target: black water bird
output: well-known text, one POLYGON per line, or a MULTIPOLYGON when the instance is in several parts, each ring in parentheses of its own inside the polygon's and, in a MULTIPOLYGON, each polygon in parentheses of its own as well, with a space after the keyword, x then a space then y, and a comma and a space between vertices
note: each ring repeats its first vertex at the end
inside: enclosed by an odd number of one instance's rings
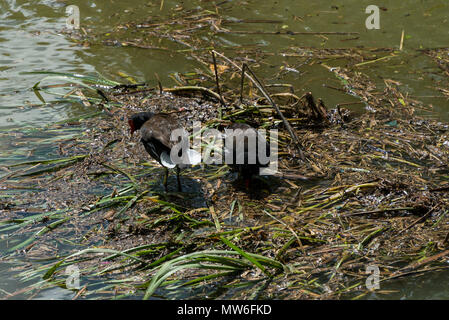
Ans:
POLYGON ((246 188, 248 189, 251 183, 253 176, 259 175, 261 169, 269 166, 270 150, 270 146, 264 137, 255 129, 249 125, 244 123, 233 123, 225 129, 225 139, 229 139, 230 142, 225 141, 225 161, 231 168, 233 172, 238 172, 238 175, 245 183, 246 188), (229 129, 232 129, 232 134, 229 134, 229 129), (253 143, 249 143, 252 139, 253 143), (228 158, 226 158, 226 154, 228 154, 228 158))
POLYGON ((181 166, 190 164, 195 165, 201 160, 201 155, 191 149, 187 149, 187 163, 180 164, 176 164, 172 161, 170 156, 172 148, 181 141, 181 137, 176 141, 172 141, 171 138, 172 132, 177 129, 183 129, 177 119, 170 114, 164 113, 141 112, 131 116, 128 120, 130 128, 131 134, 140 129, 141 134, 141 141, 149 155, 165 168, 165 174, 163 183, 166 191, 167 189, 168 169, 176 167, 177 180, 178 184, 178 190, 181 191, 182 189, 179 175, 181 166))

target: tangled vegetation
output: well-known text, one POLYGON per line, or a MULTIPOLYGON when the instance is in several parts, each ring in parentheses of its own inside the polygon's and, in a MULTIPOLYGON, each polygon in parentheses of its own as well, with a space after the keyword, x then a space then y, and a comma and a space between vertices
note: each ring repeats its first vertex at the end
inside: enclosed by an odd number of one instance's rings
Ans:
MULTIPOLYGON (((193 50, 208 47, 184 41, 204 67, 187 74, 175 74, 176 87, 151 86, 134 81, 124 84, 98 77, 50 72, 34 88, 37 95, 44 92, 81 103, 93 110, 85 115, 48 126, 41 130, 56 137, 44 141, 58 147, 59 158, 17 162, 3 167, 4 173, 0 178, 1 241, 8 249, 3 259, 25 258, 33 263, 19 274, 23 281, 40 279, 19 293, 32 297, 40 291, 56 285, 66 287, 67 266, 76 265, 81 271, 81 287, 74 290, 74 297, 93 298, 151 297, 201 299, 317 299, 364 298, 372 292, 365 286, 367 265, 379 266, 381 283, 387 287, 390 280, 402 277, 415 277, 426 272, 448 269, 445 259, 449 253, 448 185, 449 125, 417 114, 432 111, 429 106, 400 92, 401 83, 385 78, 383 90, 366 74, 356 67, 396 55, 391 49, 326 49, 296 48, 292 53, 304 64, 315 65, 334 75, 339 84, 337 89, 358 101, 332 106, 308 93, 298 97, 296 88, 284 83, 263 84, 252 71, 249 56, 230 58, 219 51, 193 50), (147 155, 137 136, 130 137, 126 119, 131 114, 142 110, 174 113, 186 127, 199 120, 207 127, 220 128, 231 121, 243 121, 261 128, 277 128, 279 132, 279 175, 259 178, 251 192, 242 188, 226 166, 201 165, 182 171, 183 192, 175 192, 175 177, 169 177, 169 193, 161 185, 162 168, 147 155), (365 106, 363 113, 350 110, 351 103, 365 106), (242 70, 246 62, 251 68, 242 70)), ((425 51, 448 76, 447 49, 425 51)), ((172 23, 159 24, 154 32, 176 42, 179 31, 159 32, 172 23)), ((203 21, 223 32, 212 12, 203 21)), ((442 85, 440 92, 448 97, 449 88, 442 85)), ((390 294, 386 288, 377 294, 390 294)), ((146 25, 140 24, 134 27, 141 30, 146 25)), ((15 132, 2 132, 12 137, 15 132)))

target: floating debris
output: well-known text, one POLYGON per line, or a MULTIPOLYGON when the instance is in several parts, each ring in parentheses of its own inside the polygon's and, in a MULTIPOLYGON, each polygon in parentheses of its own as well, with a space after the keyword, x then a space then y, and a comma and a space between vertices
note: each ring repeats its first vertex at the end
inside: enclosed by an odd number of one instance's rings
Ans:
MULTIPOLYGON (((302 63, 317 64, 335 77, 341 87, 333 87, 365 105, 365 113, 358 114, 339 105, 332 106, 310 93, 298 97, 290 84, 263 84, 252 70, 253 57, 231 58, 215 49, 212 56, 200 40, 181 36, 176 28, 211 28, 218 33, 227 32, 221 24, 241 23, 234 21, 220 21, 214 13, 193 11, 185 12, 183 24, 177 18, 164 23, 158 21, 135 24, 135 28, 176 43, 205 67, 190 73, 172 75, 179 86, 167 88, 159 81, 157 88, 134 81, 124 84, 100 78, 58 73, 46 73, 45 81, 63 80, 64 98, 76 100, 93 111, 84 116, 54 124, 45 130, 67 131, 67 138, 50 142, 58 145, 59 158, 17 162, 2 167, 0 194, 0 241, 7 250, 3 259, 25 257, 31 261, 45 258, 46 264, 32 264, 20 273, 21 280, 42 279, 28 288, 27 295, 55 286, 66 286, 66 267, 76 265, 87 282, 73 294, 78 298, 136 297, 185 298, 264 299, 313 299, 362 298, 371 292, 365 285, 367 266, 378 266, 382 283, 401 277, 411 277, 426 272, 447 269, 449 228, 448 217, 448 184, 449 128, 447 124, 417 116, 415 110, 426 110, 428 106, 399 92, 400 83, 386 78, 382 89, 359 68, 398 57, 389 49, 329 49, 293 48, 282 55, 302 58, 302 63), (206 128, 221 128, 232 122, 245 122, 254 127, 279 130, 279 174, 260 178, 249 191, 235 183, 233 174, 226 165, 202 165, 185 170, 181 176, 184 192, 165 191, 160 182, 164 170, 148 157, 138 137, 130 137, 127 118, 139 111, 170 112, 187 129, 200 120, 206 128), (349 59, 346 67, 329 65, 332 59, 349 59), (70 131, 77 126, 84 128, 76 133, 70 131)), ((155 49, 151 43, 116 40, 106 43, 155 49)), ((55 86, 39 83, 32 89, 61 96, 55 86)), ((431 57, 441 60, 440 66, 448 76, 444 59, 439 58, 444 51, 426 51, 431 57)), ((300 70, 298 66, 285 66, 280 73, 300 70)), ((88 33, 88 41, 97 36, 88 33)), ((162 44, 157 49, 167 50, 162 44)))

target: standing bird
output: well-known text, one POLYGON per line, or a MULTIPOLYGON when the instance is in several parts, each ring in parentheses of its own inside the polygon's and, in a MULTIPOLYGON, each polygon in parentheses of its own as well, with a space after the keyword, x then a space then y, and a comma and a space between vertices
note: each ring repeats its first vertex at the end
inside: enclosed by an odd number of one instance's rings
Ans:
POLYGON ((225 162, 229 165, 234 172, 238 172, 239 177, 244 180, 246 188, 248 189, 250 185, 252 177, 260 173, 260 169, 269 166, 270 147, 265 138, 258 133, 256 129, 245 123, 233 123, 226 128, 226 135, 225 153, 229 158, 225 158, 225 162), (260 150, 263 156, 263 151, 265 151, 265 159, 262 159, 259 154, 259 149, 263 144, 266 150, 260 150), (233 134, 228 134, 230 128, 233 130, 233 134), (228 160, 231 160, 230 164, 228 160))
MULTIPOLYGON (((173 163, 170 156, 171 151, 174 146, 181 141, 181 137, 179 137, 178 141, 172 141, 171 138, 172 131, 178 129, 182 129, 182 128, 178 121, 174 117, 169 114, 163 113, 155 114, 151 112, 141 112, 131 116, 128 120, 128 123, 130 127, 131 135, 139 129, 141 133, 141 141, 149 155, 160 163, 165 168, 165 174, 163 183, 166 191, 167 189, 168 169, 176 167, 178 190, 182 191, 179 174, 180 172, 180 164, 177 164, 173 163)), ((201 155, 193 150, 187 149, 187 163, 181 164, 182 165, 190 164, 195 165, 201 161, 201 155)))

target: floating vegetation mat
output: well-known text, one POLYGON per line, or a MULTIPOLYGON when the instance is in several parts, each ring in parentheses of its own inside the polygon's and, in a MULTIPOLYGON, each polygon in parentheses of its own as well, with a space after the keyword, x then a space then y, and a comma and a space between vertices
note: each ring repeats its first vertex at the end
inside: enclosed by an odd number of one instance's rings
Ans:
MULTIPOLYGON (((390 280, 401 277, 416 277, 426 272, 447 269, 449 251, 448 184, 449 125, 417 116, 416 110, 429 111, 431 107, 400 93, 400 83, 385 78, 382 91, 367 75, 347 67, 331 67, 326 64, 337 52, 329 50, 306 49, 313 56, 321 57, 322 72, 333 73, 341 85, 338 89, 357 99, 366 109, 358 114, 341 105, 329 106, 311 93, 298 97, 290 85, 264 86, 248 68, 242 96, 240 90, 241 61, 215 52, 216 64, 208 53, 200 57, 210 69, 176 76, 179 86, 174 88, 150 87, 144 84, 121 84, 104 79, 70 74, 46 73, 46 79, 35 86, 34 91, 60 95, 64 99, 75 99, 92 110, 87 115, 51 125, 45 131, 67 133, 64 138, 50 140, 59 156, 18 162, 0 167, 0 239, 3 261, 27 261, 18 277, 23 281, 33 281, 30 286, 15 293, 1 293, 5 299, 22 295, 32 298, 43 290, 56 286, 72 288, 75 298, 91 298, 240 299, 318 299, 363 298, 372 292, 366 287, 367 270, 373 266, 379 268, 380 288, 376 293, 386 295, 392 292, 383 289, 390 280), (173 113, 187 127, 196 120, 211 128, 220 128, 232 121, 243 121, 258 127, 279 129, 279 175, 257 178, 251 190, 244 189, 226 166, 200 165, 182 171, 183 192, 176 192, 176 178, 171 174, 166 193, 161 183, 164 171, 144 150, 138 135, 130 136, 127 121, 129 115, 142 110, 173 113), (79 272, 80 286, 74 289, 66 279, 75 266, 79 272), (215 69, 221 82, 217 91, 215 69)), ((363 63, 362 53, 354 60, 355 50, 339 50, 337 55, 351 57, 353 65, 363 63)), ((2 132, 1 136, 14 138, 17 132, 2 132)), ((441 51, 427 53, 436 59, 441 51)))

